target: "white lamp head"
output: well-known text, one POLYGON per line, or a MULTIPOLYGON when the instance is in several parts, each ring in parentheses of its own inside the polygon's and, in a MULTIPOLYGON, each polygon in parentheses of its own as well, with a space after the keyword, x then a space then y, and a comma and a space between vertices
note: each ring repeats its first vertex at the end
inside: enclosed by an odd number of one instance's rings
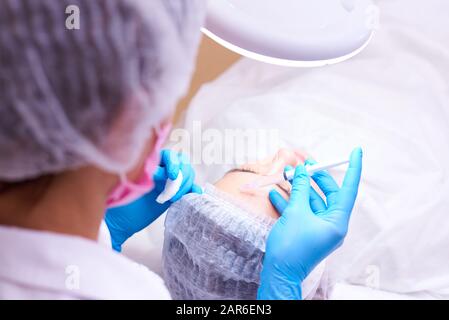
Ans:
POLYGON ((264 62, 281 65, 290 66, 312 67, 340 62, 354 56, 365 48, 371 39, 379 17, 378 10, 371 0, 208 0, 208 14, 203 32, 208 36, 222 45, 239 54, 264 62))

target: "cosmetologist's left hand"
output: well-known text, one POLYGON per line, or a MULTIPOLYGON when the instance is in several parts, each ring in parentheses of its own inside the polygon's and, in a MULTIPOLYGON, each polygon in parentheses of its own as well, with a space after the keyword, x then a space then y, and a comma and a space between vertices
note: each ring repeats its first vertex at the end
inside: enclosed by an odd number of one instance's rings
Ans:
POLYGON ((161 153, 161 161, 153 176, 155 186, 152 191, 148 193, 139 199, 127 205, 109 209, 106 213, 105 220, 111 235, 112 245, 115 251, 120 252, 123 243, 134 234, 142 230, 148 226, 158 218, 169 208, 171 204, 177 201, 186 194, 191 193, 202 193, 202 189, 198 186, 194 184, 195 173, 188 159, 182 154, 176 153, 170 150, 163 150, 161 153), (156 200, 164 189, 167 179, 175 180, 180 172, 182 172, 183 178, 182 184, 178 192, 168 201, 163 204, 158 203, 156 200))

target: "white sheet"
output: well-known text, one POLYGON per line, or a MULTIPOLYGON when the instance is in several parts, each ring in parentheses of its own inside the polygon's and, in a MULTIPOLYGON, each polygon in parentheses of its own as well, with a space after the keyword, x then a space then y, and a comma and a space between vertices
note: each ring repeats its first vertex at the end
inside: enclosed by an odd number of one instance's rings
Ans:
MULTIPOLYGON (((204 129, 251 128, 279 128, 283 143, 288 146, 303 148, 320 161, 345 155, 355 146, 363 146, 365 153, 363 180, 347 239, 344 245, 331 259, 331 275, 334 280, 346 284, 337 284, 336 297, 355 298, 390 298, 391 294, 401 294, 405 297, 449 298, 449 42, 449 2, 444 0, 384 0, 377 2, 381 9, 382 19, 381 26, 371 44, 360 56, 341 64, 317 69, 288 69, 262 64, 248 60, 241 61, 218 80, 203 87, 193 102, 185 119, 185 126, 191 130, 194 122, 200 120, 204 129), (375 288, 361 297, 360 287, 375 288)), ((212 182, 233 165, 204 166, 199 164, 196 168, 200 182, 212 182)), ((342 170, 336 170, 335 175, 341 179, 342 170)))

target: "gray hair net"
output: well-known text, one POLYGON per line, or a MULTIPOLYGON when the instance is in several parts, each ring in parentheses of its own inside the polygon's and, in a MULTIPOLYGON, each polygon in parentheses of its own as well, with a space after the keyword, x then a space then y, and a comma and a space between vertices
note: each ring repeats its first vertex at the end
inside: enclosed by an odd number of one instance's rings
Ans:
MULTIPOLYGON (((257 292, 259 285, 259 276, 262 266, 266 239, 272 226, 275 221, 270 217, 260 214, 252 213, 244 204, 208 184, 203 195, 193 194, 188 194, 170 208, 165 221, 165 235, 163 251, 163 267, 164 279, 173 299, 188 300, 213 300, 217 299, 242 300, 252 300, 257 298, 257 292)), ((324 271, 324 262, 316 268, 302 284, 303 297, 307 299, 327 297, 326 277, 324 271)))
POLYGON ((205 11, 204 0, 0 0, 0 181, 19 181, 92 164, 111 172, 126 172, 136 163, 153 128, 172 112, 176 102, 186 90, 193 67, 205 11), (73 5, 79 7, 80 29, 69 30, 66 26, 66 8, 73 5))

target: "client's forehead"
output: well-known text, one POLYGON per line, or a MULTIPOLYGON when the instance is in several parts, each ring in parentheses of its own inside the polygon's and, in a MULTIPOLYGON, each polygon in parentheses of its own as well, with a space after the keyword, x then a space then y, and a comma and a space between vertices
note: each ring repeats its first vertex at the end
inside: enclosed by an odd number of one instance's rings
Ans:
POLYGON ((275 189, 287 198, 288 196, 286 188, 287 186, 282 185, 280 186, 275 185, 262 188, 256 192, 249 194, 240 191, 240 187, 255 180, 258 175, 252 172, 248 172, 245 170, 236 169, 229 172, 221 179, 214 184, 216 188, 234 197, 238 200, 248 205, 255 212, 275 219, 279 218, 279 215, 272 205, 268 197, 268 195, 271 189, 275 189))

